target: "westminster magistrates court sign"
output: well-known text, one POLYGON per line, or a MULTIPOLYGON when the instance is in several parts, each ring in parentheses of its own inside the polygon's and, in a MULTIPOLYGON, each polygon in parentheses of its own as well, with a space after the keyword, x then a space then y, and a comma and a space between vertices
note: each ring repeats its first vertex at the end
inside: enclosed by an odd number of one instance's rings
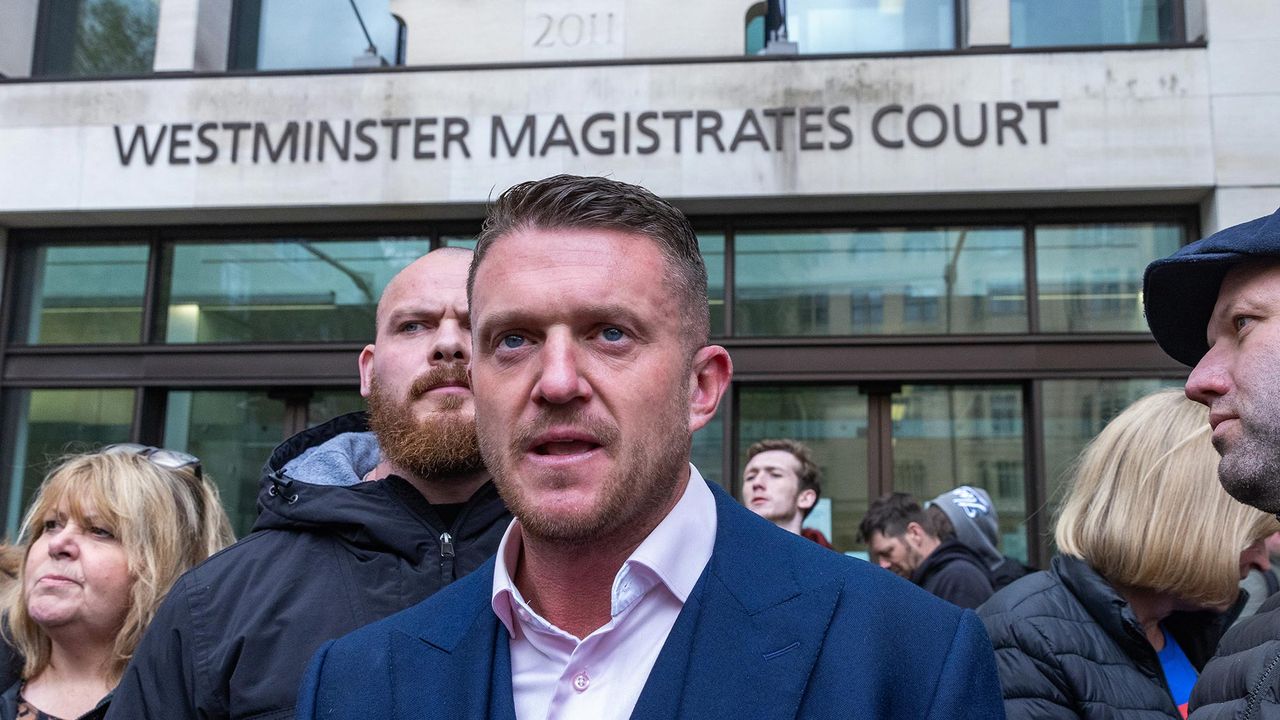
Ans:
POLYGON ((1192 49, 1141 53, 966 55, 908 58, 706 62, 286 75, 178 77, 100 82, 17 83, 0 86, 0 218, 6 213, 459 204, 482 203, 513 182, 562 172, 601 174, 646 185, 671 198, 826 197, 1210 187, 1214 181, 1205 54, 1192 49))

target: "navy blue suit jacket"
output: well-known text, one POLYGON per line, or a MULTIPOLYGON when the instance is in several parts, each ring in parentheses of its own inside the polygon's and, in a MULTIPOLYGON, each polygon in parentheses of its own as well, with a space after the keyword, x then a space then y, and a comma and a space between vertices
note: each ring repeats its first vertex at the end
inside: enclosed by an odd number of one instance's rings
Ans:
MULTIPOLYGON (((713 555, 672 629, 632 714, 632 718, 747 719, 813 718, 1003 719, 1004 713, 991 642, 973 612, 950 605, 878 567, 836 553, 780 529, 743 508, 715 485, 718 525, 713 555)), ((322 646, 314 656, 302 686, 297 711, 299 720, 406 720, 422 718, 514 720, 508 633, 490 607, 493 561, 416 606, 322 646)))

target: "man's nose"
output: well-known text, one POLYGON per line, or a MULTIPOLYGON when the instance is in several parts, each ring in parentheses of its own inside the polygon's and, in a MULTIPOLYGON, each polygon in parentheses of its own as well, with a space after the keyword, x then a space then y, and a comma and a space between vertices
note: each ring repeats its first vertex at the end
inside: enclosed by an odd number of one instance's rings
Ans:
POLYGON ((442 322, 437 329, 431 351, 431 359, 433 363, 469 362, 470 356, 470 334, 458 321, 447 319, 442 322))
POLYGON ((887 558, 883 556, 878 556, 876 559, 877 564, 883 569, 890 570, 891 564, 887 558))
POLYGON ((578 349, 564 333, 555 333, 548 336, 540 352, 541 367, 539 377, 534 389, 535 399, 552 404, 565 404, 575 400, 589 398, 591 393, 590 385, 582 375, 579 365, 578 349))
POLYGON ((1230 389, 1230 376, 1222 357, 1225 352, 1212 347, 1201 359, 1189 375, 1185 388, 1185 394, 1190 399, 1208 406, 1216 398, 1227 394, 1230 389))

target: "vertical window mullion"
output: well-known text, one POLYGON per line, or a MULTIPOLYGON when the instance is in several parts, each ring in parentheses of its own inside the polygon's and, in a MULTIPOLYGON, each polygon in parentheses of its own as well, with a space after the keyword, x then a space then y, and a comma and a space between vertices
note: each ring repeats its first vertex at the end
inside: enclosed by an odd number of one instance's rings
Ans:
POLYGON ((1040 333, 1039 294, 1035 234, 1035 224, 1029 220, 1024 224, 1024 246, 1025 280, 1028 326, 1028 331, 1032 334, 1040 333))
POLYGON ((1027 540, 1027 556, 1030 563, 1038 567, 1048 567, 1050 544, 1047 538, 1051 522, 1048 510, 1044 426, 1043 393, 1040 381, 1033 380, 1025 383, 1023 401, 1025 465, 1026 499, 1025 509, 1027 540))

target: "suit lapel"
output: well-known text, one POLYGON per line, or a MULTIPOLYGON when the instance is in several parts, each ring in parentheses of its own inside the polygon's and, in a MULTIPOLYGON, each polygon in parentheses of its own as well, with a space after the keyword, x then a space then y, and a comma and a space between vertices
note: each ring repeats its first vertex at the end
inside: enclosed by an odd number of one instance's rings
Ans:
POLYGON ((395 720, 411 720, 430 717, 445 717, 463 720, 515 720, 512 691, 508 634, 490 608, 493 566, 491 561, 435 598, 439 601, 420 606, 422 618, 417 622, 412 616, 399 623, 400 629, 390 633, 392 716, 395 720))
POLYGON ((637 719, 722 717, 795 718, 839 596, 841 581, 800 583, 791 572, 796 566, 794 539, 779 535, 778 530, 741 507, 714 484, 717 507, 717 536, 712 559, 672 630, 632 717, 637 719))

